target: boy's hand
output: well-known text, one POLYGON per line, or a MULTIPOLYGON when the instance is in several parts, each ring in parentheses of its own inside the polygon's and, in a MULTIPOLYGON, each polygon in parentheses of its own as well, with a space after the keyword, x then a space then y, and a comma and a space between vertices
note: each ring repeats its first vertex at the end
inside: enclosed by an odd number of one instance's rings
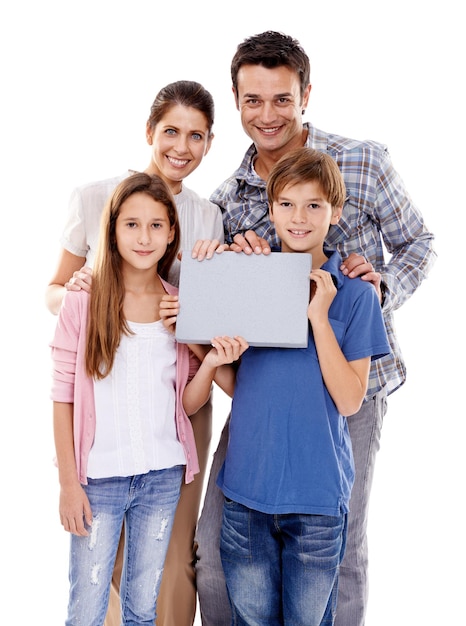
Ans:
POLYGON ((260 237, 252 230, 247 230, 244 235, 238 234, 234 236, 234 243, 231 244, 230 249, 236 252, 243 252, 247 254, 263 254, 267 255, 271 253, 271 249, 266 240, 260 237))
POLYGON ((201 262, 204 258, 209 259, 216 253, 220 253, 224 251, 229 250, 229 244, 220 244, 218 240, 214 239, 214 240, 205 239, 207 240, 197 240, 192 250, 192 258, 196 258, 201 262))
POLYGON ((221 337, 215 337, 211 342, 213 347, 207 354, 204 359, 204 362, 214 369, 223 365, 230 364, 238 360, 242 354, 246 351, 249 345, 243 337, 237 336, 233 338, 225 336, 221 337))
POLYGON ((179 300, 177 295, 172 295, 166 294, 162 296, 159 309, 159 314, 165 328, 174 334, 175 333, 177 316, 179 313, 179 300))
POLYGON ((311 271, 310 277, 311 279, 311 299, 308 308, 308 317, 312 325, 324 321, 328 321, 328 312, 337 291, 330 273, 321 269, 316 269, 311 271))

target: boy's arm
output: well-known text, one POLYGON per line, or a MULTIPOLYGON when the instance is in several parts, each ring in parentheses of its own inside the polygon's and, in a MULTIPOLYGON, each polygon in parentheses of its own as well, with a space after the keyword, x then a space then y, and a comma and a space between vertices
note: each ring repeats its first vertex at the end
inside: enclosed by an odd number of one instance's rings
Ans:
POLYGON ((325 385, 340 414, 345 416, 352 415, 358 411, 366 394, 371 358, 368 357, 348 362, 339 345, 329 321, 328 312, 331 304, 336 294, 336 288, 330 274, 323 270, 313 270, 310 277, 317 287, 308 308, 308 316, 311 323, 320 367, 325 385))
POLYGON ((76 468, 73 437, 73 403, 53 402, 54 435, 60 487, 60 497, 59 510, 61 522, 65 530, 80 536, 88 536, 84 525, 84 521, 90 526, 92 522, 92 514, 88 499, 79 481, 76 468))

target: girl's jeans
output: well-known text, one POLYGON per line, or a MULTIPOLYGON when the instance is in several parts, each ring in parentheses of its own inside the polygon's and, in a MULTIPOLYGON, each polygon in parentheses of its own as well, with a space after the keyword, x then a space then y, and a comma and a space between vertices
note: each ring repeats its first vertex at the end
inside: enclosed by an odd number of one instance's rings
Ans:
POLYGON ((93 517, 88 537, 71 536, 69 577, 70 587, 67 626, 101 626, 106 614, 113 568, 123 522, 125 520, 125 550, 121 586, 122 623, 131 626, 154 623, 156 612, 156 601, 185 466, 177 466, 168 469, 153 471, 141 475, 100 479, 89 479, 88 485, 83 486, 89 499, 93 517))
POLYGON ((250 509, 238 503, 225 499, 220 546, 221 557, 229 596, 233 611, 232 624, 254 626, 276 626, 287 624, 298 626, 332 625, 336 608, 339 566, 345 550, 346 514, 336 517, 305 514, 267 514, 250 509))

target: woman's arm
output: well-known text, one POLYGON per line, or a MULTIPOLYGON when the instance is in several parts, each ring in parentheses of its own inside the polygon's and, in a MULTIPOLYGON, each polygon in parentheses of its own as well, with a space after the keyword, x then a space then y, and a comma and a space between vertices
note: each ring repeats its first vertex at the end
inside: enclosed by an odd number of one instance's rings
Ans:
POLYGON ((45 297, 46 305, 49 311, 55 315, 58 314, 64 295, 67 290, 78 290, 83 289, 90 292, 91 280, 91 270, 84 265, 86 258, 77 256, 64 249, 62 249, 55 274, 47 287, 45 297))

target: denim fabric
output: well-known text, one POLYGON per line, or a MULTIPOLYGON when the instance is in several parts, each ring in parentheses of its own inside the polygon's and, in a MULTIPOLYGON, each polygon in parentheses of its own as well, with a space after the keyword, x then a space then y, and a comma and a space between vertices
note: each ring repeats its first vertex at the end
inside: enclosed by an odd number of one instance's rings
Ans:
POLYGON ((358 413, 347 418, 352 444, 355 467, 355 482, 351 493, 346 552, 340 571, 337 611, 335 626, 364 626, 368 597, 368 552, 367 529, 369 510, 369 502, 375 467, 376 455, 380 447, 381 432, 386 409, 386 393, 384 389, 369 400, 364 403, 358 413))
POLYGON ((196 571, 196 581, 202 625, 207 626, 231 626, 232 622, 231 612, 220 555, 220 535, 222 520, 224 497, 216 482, 218 473, 225 459, 229 435, 229 417, 222 431, 218 445, 213 457, 201 515, 198 522, 195 540, 197 546, 195 567, 196 571))
POLYGON ((322 624, 332 625, 336 606, 339 566, 345 550, 346 514, 336 517, 306 514, 268 514, 253 510, 225 498, 220 545, 220 552, 228 591, 234 614, 233 624, 253 626, 279 626, 287 623, 296 626, 318 626, 322 624))
MULTIPOLYGON (((368 592, 368 561, 367 528, 369 500, 377 452, 380 446, 381 431, 387 403, 386 391, 382 390, 372 398, 364 402, 359 412, 347 419, 349 427, 355 464, 355 481, 351 495, 345 556, 340 567, 337 613, 334 626, 364 626, 368 592)), ((196 534, 197 550, 196 577, 201 615, 203 626, 231 626, 232 620, 219 552, 221 521, 223 506, 223 494, 216 484, 216 479, 225 457, 229 433, 229 420, 227 420, 214 455, 203 507, 196 534)))
POLYGON ((125 521, 125 550, 121 586, 122 623, 128 626, 147 624, 153 625, 156 613, 156 601, 185 466, 178 466, 164 470, 152 471, 142 475, 89 480, 85 488, 93 515, 93 521, 87 537, 71 536, 69 577, 70 581, 70 594, 66 626, 99 626, 103 624, 107 609, 112 573, 123 521, 125 521))

